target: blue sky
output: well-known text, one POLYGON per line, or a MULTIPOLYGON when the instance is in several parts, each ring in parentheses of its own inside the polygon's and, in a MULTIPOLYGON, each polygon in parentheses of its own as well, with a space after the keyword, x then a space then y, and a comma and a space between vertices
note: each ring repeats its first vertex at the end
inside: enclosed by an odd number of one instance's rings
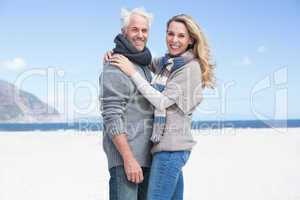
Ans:
POLYGON ((300 71, 299 53, 300 49, 300 1, 296 0, 278 1, 224 1, 187 1, 109 1, 105 2, 93 0, 80 1, 62 0, 0 0, 0 78, 16 84, 21 88, 31 92, 50 104, 56 107, 67 116, 72 117, 79 113, 89 116, 98 114, 97 99, 98 76, 101 70, 101 62, 103 53, 113 47, 113 37, 120 32, 120 8, 143 7, 154 14, 154 19, 150 34, 148 45, 154 56, 163 55, 166 51, 164 39, 165 33, 165 23, 171 16, 182 13, 188 14, 194 17, 202 27, 209 41, 211 47, 213 59, 216 64, 216 73, 218 84, 216 90, 205 90, 204 95, 204 100, 195 113, 194 119, 206 120, 217 119, 245 119, 300 118, 299 94, 300 88, 298 83, 300 71))

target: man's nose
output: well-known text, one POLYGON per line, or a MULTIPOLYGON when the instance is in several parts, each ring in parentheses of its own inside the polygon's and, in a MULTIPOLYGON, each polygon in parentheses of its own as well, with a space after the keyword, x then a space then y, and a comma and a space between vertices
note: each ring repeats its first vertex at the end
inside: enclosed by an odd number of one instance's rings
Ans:
POLYGON ((143 37, 143 32, 142 31, 138 31, 138 35, 137 33, 138 37, 143 37))

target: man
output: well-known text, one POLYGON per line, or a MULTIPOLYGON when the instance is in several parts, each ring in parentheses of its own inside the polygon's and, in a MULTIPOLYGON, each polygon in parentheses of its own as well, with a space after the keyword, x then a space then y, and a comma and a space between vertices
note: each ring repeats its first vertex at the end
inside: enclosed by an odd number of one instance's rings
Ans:
MULTIPOLYGON (((107 157, 110 176, 109 186, 110 200, 145 200, 147 195, 148 180, 150 169, 151 160, 150 149, 151 148, 150 137, 152 132, 153 116, 153 109, 149 102, 140 94, 130 78, 110 63, 105 63, 103 67, 103 71, 100 77, 100 97, 104 128, 103 133, 103 147, 107 157)), ((113 49, 113 53, 121 54, 125 56, 135 64, 138 71, 150 82, 151 74, 147 67, 151 62, 151 54, 146 45, 150 24, 152 19, 152 15, 147 13, 141 8, 136 8, 130 11, 123 9, 121 14, 122 26, 122 33, 115 38, 116 47, 113 49)))

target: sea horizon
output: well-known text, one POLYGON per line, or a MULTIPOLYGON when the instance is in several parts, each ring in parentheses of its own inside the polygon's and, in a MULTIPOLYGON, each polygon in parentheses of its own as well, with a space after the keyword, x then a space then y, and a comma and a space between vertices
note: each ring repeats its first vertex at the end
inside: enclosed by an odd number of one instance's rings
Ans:
MULTIPOLYGON (((102 121, 99 120, 99 122, 91 121, 81 121, 59 122, 0 122, 0 131, 32 131, 37 130, 46 131, 65 130, 88 131, 102 131, 103 129, 102 121)), ((300 119, 290 119, 268 120, 256 120, 253 119, 249 120, 201 120, 203 121, 197 120, 192 120, 192 129, 212 129, 235 128, 295 128, 300 127, 300 119)))

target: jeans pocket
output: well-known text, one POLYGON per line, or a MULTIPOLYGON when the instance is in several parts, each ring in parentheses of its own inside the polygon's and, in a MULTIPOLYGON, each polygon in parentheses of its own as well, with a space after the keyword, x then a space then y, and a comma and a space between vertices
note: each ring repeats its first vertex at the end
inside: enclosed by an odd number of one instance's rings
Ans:
POLYGON ((182 158, 184 165, 185 165, 188 160, 190 155, 190 151, 183 151, 181 158, 182 158))

